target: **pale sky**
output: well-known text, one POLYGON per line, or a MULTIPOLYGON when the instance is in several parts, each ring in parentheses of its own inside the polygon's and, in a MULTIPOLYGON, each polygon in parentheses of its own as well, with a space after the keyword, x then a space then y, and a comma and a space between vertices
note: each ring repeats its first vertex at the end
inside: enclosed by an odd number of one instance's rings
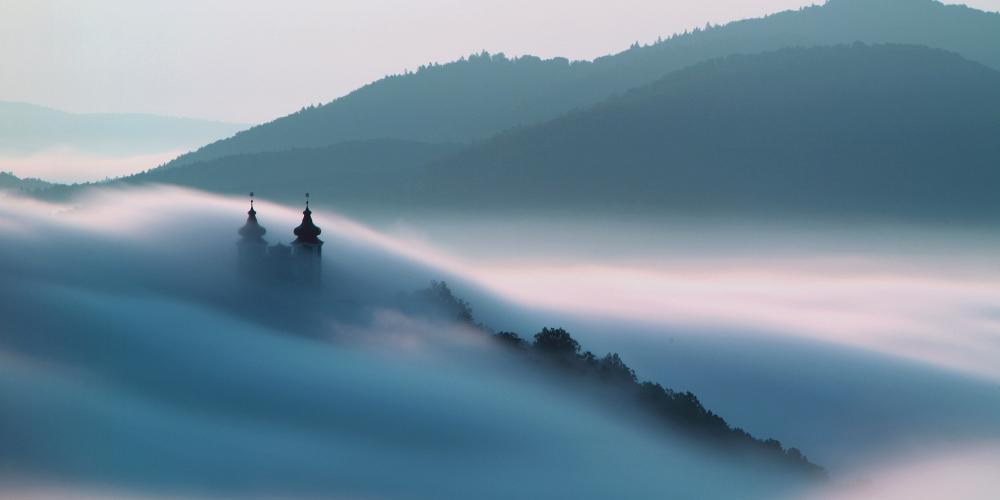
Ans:
MULTIPOLYGON (((127 0, 0 0, 0 100, 31 102, 74 112, 140 112, 254 123, 284 115, 310 103, 327 102, 375 79, 429 62, 446 62, 483 49, 514 55, 528 54, 587 59, 624 49, 634 41, 646 42, 709 22, 716 24, 812 4, 812 0, 521 0, 175 0, 158 2, 127 0)), ((1000 10, 1000 0, 972 0, 968 3, 986 10, 1000 10)))

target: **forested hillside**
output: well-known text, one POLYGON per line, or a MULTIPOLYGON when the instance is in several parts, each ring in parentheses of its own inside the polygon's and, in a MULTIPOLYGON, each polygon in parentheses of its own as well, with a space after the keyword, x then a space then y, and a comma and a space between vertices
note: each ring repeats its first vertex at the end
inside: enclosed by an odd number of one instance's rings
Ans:
POLYGON ((470 147, 436 146, 400 141, 365 141, 318 149, 236 156, 137 175, 130 182, 167 182, 222 192, 257 191, 280 200, 298 199, 305 186, 327 199, 335 208, 392 211, 408 209, 505 211, 542 209, 666 213, 754 213, 868 215, 910 218, 981 218, 1000 212, 993 190, 1000 180, 1000 72, 943 51, 916 46, 855 44, 848 46, 783 50, 767 54, 721 58, 678 71, 650 85, 539 125, 517 128, 470 147))
POLYGON ((914 46, 858 44, 828 48, 788 49, 762 55, 729 57, 704 63, 672 74, 650 86, 538 126, 512 131, 427 168, 416 197, 424 202, 450 206, 560 205, 601 209, 671 210, 683 212, 765 210, 868 214, 977 217, 1000 211, 993 190, 1000 178, 1000 72, 943 51, 914 46))
POLYGON ((326 146, 346 141, 389 138, 426 142, 474 142, 513 126, 536 124, 579 107, 589 106, 618 93, 653 82, 668 73, 699 62, 733 54, 757 53, 793 46, 830 45, 856 42, 917 44, 947 50, 1000 70, 1000 15, 957 6, 946 6, 932 0, 833 0, 825 5, 697 30, 592 61, 543 60, 528 56, 514 59, 485 53, 442 65, 434 64, 409 72, 381 79, 323 106, 305 108, 296 113, 253 128, 179 158, 168 166, 243 153, 326 146))

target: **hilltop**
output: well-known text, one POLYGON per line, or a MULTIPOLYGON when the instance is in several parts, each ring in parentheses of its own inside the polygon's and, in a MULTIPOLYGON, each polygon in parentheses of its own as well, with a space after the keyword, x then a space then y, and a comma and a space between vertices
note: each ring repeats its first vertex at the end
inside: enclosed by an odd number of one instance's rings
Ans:
POLYGON ((914 46, 857 44, 849 46, 783 50, 755 56, 733 56, 697 65, 589 109, 579 111, 541 125, 511 131, 425 168, 421 178, 430 179, 411 195, 422 202, 446 205, 585 207, 599 209, 671 210, 680 212, 765 210, 913 216, 951 215, 978 216, 999 211, 992 190, 1000 175, 996 168, 1000 154, 1000 72, 943 51, 914 46))
POLYGON ((643 46, 637 44, 622 52, 589 61, 571 61, 561 58, 544 60, 531 56, 509 58, 501 54, 480 54, 445 64, 430 64, 412 72, 388 76, 322 106, 312 106, 213 143, 169 163, 168 167, 237 154, 330 146, 339 142, 388 138, 424 142, 474 143, 508 128, 538 123, 652 82, 673 71, 711 59, 737 54, 754 54, 787 47, 842 44, 855 42, 913 44, 948 50, 998 70, 1000 64, 1000 15, 957 6, 947 6, 931 0, 832 0, 825 5, 696 30, 643 46))
POLYGON ((10 189, 22 191, 30 191, 38 189, 51 188, 53 184, 34 178, 20 178, 9 172, 0 172, 0 189, 10 189))
POLYGON ((788 49, 757 55, 730 56, 676 71, 654 83, 539 125, 513 129, 471 146, 431 146, 401 141, 365 141, 326 148, 236 156, 151 172, 131 178, 130 182, 166 182, 225 192, 257 186, 268 187, 276 199, 299 199, 302 182, 340 208, 394 211, 409 209, 626 211, 652 213, 776 213, 896 216, 906 218, 948 217, 977 218, 999 211, 991 189, 999 179, 995 166, 1000 157, 1000 72, 951 53, 917 46, 856 44, 847 46, 788 49))

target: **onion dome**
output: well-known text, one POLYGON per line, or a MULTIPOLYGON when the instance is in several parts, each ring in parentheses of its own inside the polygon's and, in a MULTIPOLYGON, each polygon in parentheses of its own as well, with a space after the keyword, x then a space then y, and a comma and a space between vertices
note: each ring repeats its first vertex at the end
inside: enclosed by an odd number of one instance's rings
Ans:
POLYGON ((259 243, 264 244, 263 236, 266 232, 266 229, 259 224, 256 217, 256 212, 253 206, 253 193, 250 193, 250 207, 245 225, 238 230, 238 233, 244 241, 259 243))
POLYGON ((298 237, 293 241, 293 245, 310 244, 320 244, 324 243, 318 237, 322 230, 313 223, 309 206, 308 193, 306 193, 306 207, 303 213, 303 218, 301 224, 292 231, 298 237))

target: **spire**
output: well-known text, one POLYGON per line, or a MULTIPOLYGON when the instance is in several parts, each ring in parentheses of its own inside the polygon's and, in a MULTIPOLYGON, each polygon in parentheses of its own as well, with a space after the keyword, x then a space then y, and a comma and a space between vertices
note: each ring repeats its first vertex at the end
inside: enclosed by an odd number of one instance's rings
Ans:
POLYGON ((250 207, 245 225, 239 229, 238 233, 244 241, 264 244, 263 236, 266 232, 265 228, 259 225, 256 216, 256 212, 254 208, 254 193, 250 192, 250 207))
POLYGON ((314 224, 311 217, 311 211, 309 207, 309 193, 305 193, 306 203, 301 224, 292 231, 297 237, 292 245, 311 244, 322 244, 322 241, 318 239, 318 235, 321 233, 321 229, 314 224))

